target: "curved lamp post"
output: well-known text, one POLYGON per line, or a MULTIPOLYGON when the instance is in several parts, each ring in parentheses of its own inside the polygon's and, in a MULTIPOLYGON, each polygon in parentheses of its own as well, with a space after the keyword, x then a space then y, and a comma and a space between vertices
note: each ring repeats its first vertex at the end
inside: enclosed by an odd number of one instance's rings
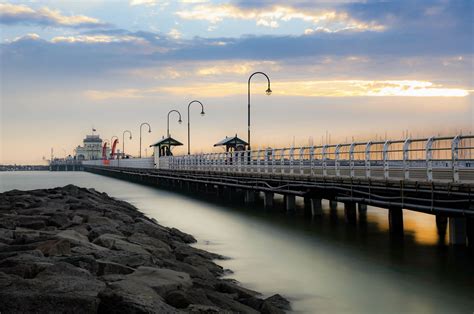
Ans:
MULTIPOLYGON (((116 138, 118 142, 119 139, 118 136, 112 136, 111 138, 110 145, 112 150, 112 148, 112 146, 114 142, 114 138, 116 138)), ((115 156, 112 155, 112 151, 111 152, 110 158, 111 156, 112 160, 115 156)))
POLYGON ((141 151, 142 153, 142 126, 147 125, 149 130, 148 129, 148 133, 151 133, 151 126, 147 123, 145 122, 140 125, 140 145, 139 143, 140 149, 139 154, 139 158, 143 157, 142 156, 141 151))
POLYGON ((130 135, 129 139, 131 140, 132 139, 132 135, 131 131, 127 130, 126 130, 124 131, 123 132, 123 139, 122 146, 123 144, 122 151, 122 155, 123 157, 121 158, 125 157, 125 147, 124 149, 125 145, 124 145, 125 143, 124 139, 125 137, 125 133, 127 133, 127 131, 130 135))
POLYGON ((178 123, 182 123, 181 115, 179 111, 175 110, 171 110, 168 112, 167 119, 167 137, 170 137, 169 126, 169 118, 171 113, 174 112, 178 113, 179 117, 178 123))
POLYGON ((201 109, 202 109, 200 114, 203 116, 205 115, 204 108, 203 104, 200 101, 196 100, 192 100, 188 105, 187 113, 188 119, 188 155, 190 155, 190 105, 193 103, 198 103, 201 105, 201 109))
POLYGON ((248 80, 248 141, 248 149, 250 150, 251 143, 250 140, 251 140, 250 133, 250 123, 251 119, 250 110, 250 85, 251 79, 254 75, 259 74, 265 76, 268 82, 268 87, 266 91, 267 96, 268 95, 271 95, 272 91, 270 87, 270 80, 267 74, 266 74, 262 72, 253 72, 255 73, 251 74, 248 80))

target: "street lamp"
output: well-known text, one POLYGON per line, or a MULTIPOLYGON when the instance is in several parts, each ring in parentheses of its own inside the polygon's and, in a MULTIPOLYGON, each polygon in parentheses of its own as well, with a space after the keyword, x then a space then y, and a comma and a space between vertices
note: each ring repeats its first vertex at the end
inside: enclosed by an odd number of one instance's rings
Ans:
POLYGON ((122 151, 122 155, 123 157, 121 158, 125 157, 125 152, 124 145, 125 147, 124 143, 125 145, 124 137, 125 139, 125 133, 127 133, 127 131, 130 135, 129 139, 131 140, 132 139, 132 135, 131 131, 127 130, 126 130, 124 131, 123 132, 123 139, 122 146, 123 144, 122 151))
POLYGON ((149 133, 151 133, 151 126, 147 123, 145 122, 140 125, 140 145, 139 143, 140 147, 139 158, 143 157, 142 156, 141 154, 142 150, 141 148, 142 146, 142 126, 147 125, 149 129, 148 132, 149 133))
POLYGON ((262 72, 256 72, 252 74, 251 74, 248 80, 248 142, 248 148, 250 151, 250 144, 251 146, 250 137, 250 120, 251 122, 250 116, 250 85, 251 79, 254 75, 259 74, 264 75, 266 78, 268 82, 268 87, 266 91, 267 96, 268 95, 271 95, 272 91, 270 87, 270 80, 267 74, 266 74, 262 72))
POLYGON ((203 116, 205 115, 204 108, 203 104, 200 101, 196 100, 192 100, 188 105, 187 113, 188 117, 188 155, 190 155, 190 105, 193 103, 198 103, 201 105, 201 109, 202 109, 200 114, 203 116))
POLYGON ((114 151, 113 153, 112 148, 114 142, 114 138, 118 139, 117 140, 117 144, 119 140, 118 136, 112 136, 111 139, 110 143, 111 147, 111 154, 110 158, 112 159, 116 156, 113 155, 114 151))
POLYGON ((167 119, 167 137, 170 137, 169 126, 169 118, 171 113, 174 112, 178 113, 179 117, 178 123, 182 123, 181 115, 179 111, 175 110, 171 110, 168 112, 167 119))

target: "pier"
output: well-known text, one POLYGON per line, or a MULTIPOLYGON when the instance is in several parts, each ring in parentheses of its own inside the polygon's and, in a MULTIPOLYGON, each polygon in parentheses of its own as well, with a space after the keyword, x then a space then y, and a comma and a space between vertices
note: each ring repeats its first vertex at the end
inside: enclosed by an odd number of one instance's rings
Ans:
POLYGON ((329 200, 331 209, 336 210, 339 203, 343 204, 345 220, 349 224, 356 224, 358 219, 365 214, 368 205, 386 210, 390 231, 393 235, 403 236, 403 209, 432 214, 441 233, 449 228, 449 240, 452 245, 473 245, 474 215, 474 161, 472 157, 471 136, 452 136, 394 140, 379 142, 361 142, 305 147, 275 148, 177 156, 160 156, 156 154, 154 158, 138 158, 110 160, 106 163, 100 160, 83 162, 85 171, 146 184, 186 191, 197 191, 225 196, 236 195, 248 204, 255 203, 257 196, 262 196, 265 208, 270 211, 274 206, 274 195, 283 195, 285 208, 288 213, 294 213, 297 196, 303 198, 305 205, 305 216, 317 219, 321 214, 321 203, 323 199, 329 200))

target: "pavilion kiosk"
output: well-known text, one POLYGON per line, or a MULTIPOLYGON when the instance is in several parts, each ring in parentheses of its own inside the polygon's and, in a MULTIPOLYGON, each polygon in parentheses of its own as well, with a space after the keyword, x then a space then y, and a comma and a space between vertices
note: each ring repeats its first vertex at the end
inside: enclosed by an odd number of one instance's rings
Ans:
MULTIPOLYGON (((239 138, 238 138, 236 134, 234 137, 227 137, 215 144, 214 143, 214 147, 222 146, 226 146, 225 147, 227 153, 231 153, 238 151, 245 151, 248 146, 248 143, 243 140, 239 138)), ((229 164, 229 165, 233 163, 233 159, 232 154, 226 158, 225 164, 229 164)))
POLYGON ((168 162, 167 158, 162 158, 160 161, 160 157, 173 156, 172 151, 172 147, 177 146, 182 146, 183 144, 170 136, 166 138, 163 138, 154 144, 149 146, 154 148, 154 163, 156 168, 168 169, 168 162))
POLYGON ((234 137, 227 137, 215 144, 214 143, 214 147, 221 146, 225 146, 226 150, 226 152, 243 151, 248 147, 248 143, 243 140, 239 138, 238 138, 236 134, 234 137))

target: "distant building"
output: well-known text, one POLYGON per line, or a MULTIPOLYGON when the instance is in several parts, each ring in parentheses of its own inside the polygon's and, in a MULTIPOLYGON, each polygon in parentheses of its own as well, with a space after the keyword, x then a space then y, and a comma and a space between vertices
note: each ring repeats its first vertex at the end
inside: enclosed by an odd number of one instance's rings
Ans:
MULTIPOLYGON (((77 146, 76 151, 76 156, 75 156, 77 160, 91 160, 102 159, 102 147, 103 141, 99 135, 86 135, 86 137, 83 141, 83 146, 77 146)), ((110 147, 107 147, 106 154, 108 158, 110 155, 110 147)))

